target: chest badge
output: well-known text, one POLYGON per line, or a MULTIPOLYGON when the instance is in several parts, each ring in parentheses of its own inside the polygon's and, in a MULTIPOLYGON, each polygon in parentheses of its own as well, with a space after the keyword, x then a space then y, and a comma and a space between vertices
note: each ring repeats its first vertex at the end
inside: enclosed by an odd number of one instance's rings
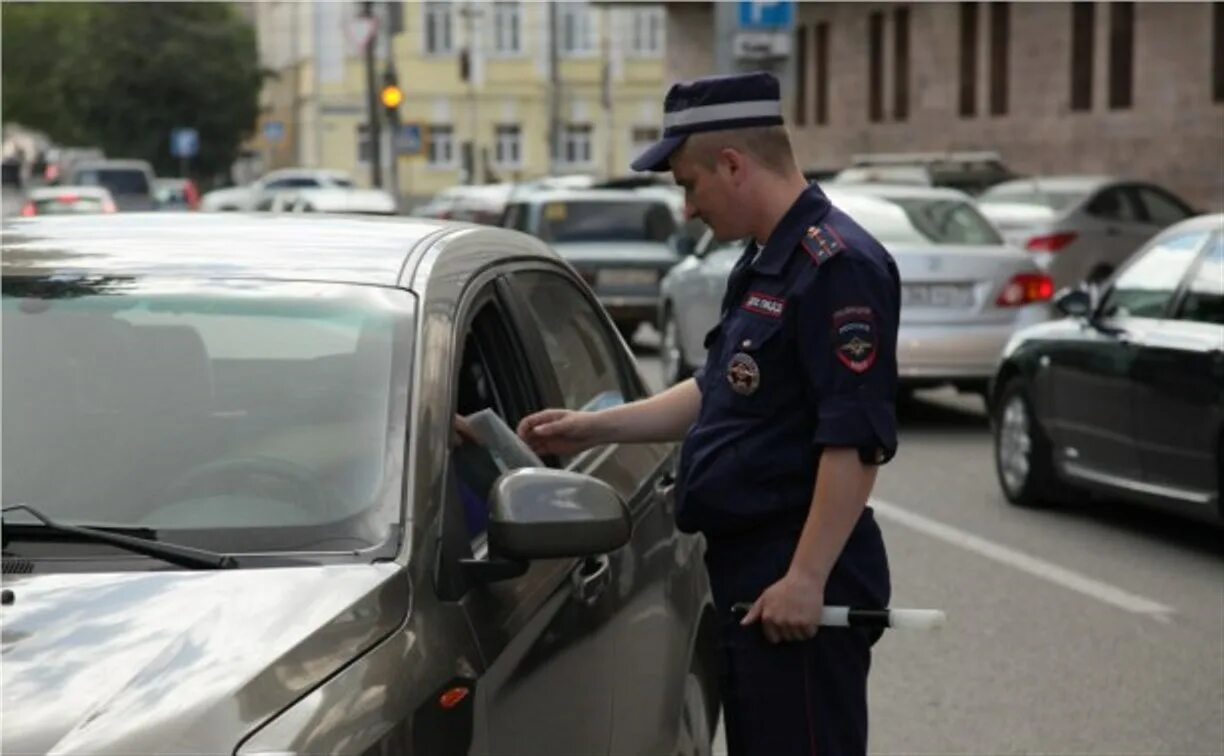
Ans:
POLYGON ((761 377, 759 366, 751 356, 743 352, 738 352, 732 356, 727 369, 727 379, 730 386, 736 393, 746 396, 753 394, 758 389, 761 377))

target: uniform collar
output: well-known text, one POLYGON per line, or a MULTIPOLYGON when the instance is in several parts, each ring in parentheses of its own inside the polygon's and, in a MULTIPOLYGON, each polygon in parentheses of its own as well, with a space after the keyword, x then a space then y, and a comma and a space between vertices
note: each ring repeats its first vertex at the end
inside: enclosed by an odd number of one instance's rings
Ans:
POLYGON ((819 224, 828 212, 831 203, 816 183, 811 183, 798 197, 774 229, 761 252, 751 264, 753 270, 768 275, 776 275, 780 273, 809 226, 819 224))

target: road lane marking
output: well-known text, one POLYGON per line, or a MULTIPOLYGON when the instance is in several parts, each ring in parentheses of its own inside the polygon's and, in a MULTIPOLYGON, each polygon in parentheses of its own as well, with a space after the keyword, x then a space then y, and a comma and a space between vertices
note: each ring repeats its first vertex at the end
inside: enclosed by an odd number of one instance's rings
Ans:
POLYGON ((871 499, 871 505, 876 514, 882 518, 1050 582, 1129 612, 1150 616, 1160 622, 1169 623, 1176 609, 1006 546, 878 499, 871 499))

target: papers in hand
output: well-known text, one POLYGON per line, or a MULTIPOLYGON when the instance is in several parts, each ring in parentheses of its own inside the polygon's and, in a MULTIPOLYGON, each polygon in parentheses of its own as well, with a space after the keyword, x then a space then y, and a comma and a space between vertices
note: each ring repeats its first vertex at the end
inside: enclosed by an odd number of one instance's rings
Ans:
POLYGON ((484 409, 465 417, 471 434, 478 443, 492 455, 502 472, 523 467, 545 467, 544 463, 492 409, 484 409))

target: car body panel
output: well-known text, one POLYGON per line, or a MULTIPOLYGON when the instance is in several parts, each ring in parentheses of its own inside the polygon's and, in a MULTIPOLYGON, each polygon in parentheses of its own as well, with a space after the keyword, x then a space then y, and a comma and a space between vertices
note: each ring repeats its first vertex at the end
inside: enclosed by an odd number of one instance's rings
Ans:
POLYGON ((242 571, 184 572, 179 571, 66 573, 6 577, 4 584, 20 598, 4 609, 4 744, 7 752, 84 754, 161 752, 169 743, 191 743, 193 752, 227 752, 234 747, 233 734, 248 730, 279 711, 399 626, 407 612, 409 596, 397 566, 385 564, 266 569, 253 576, 242 571), (174 695, 175 690, 192 690, 191 696, 174 695))
POLYGON ((105 160, 83 161, 74 164, 62 183, 77 185, 104 185, 111 193, 118 209, 125 212, 156 210, 158 205, 154 195, 155 175, 151 165, 147 161, 139 160, 105 160), (136 179, 118 183, 113 177, 124 174, 136 179), (104 173, 113 176, 107 179, 100 178, 104 173))

